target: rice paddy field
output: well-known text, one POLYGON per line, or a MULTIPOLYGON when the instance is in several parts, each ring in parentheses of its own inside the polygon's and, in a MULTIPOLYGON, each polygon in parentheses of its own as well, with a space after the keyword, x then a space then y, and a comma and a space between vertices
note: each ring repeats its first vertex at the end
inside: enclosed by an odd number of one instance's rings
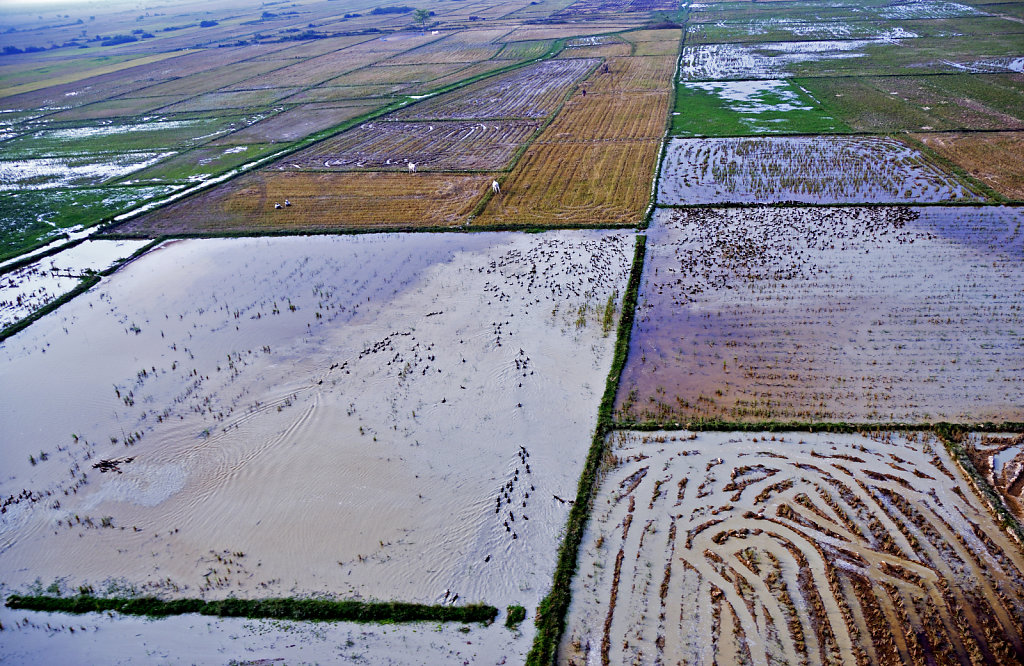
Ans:
POLYGON ((805 137, 674 139, 668 143, 658 186, 658 203, 665 205, 740 203, 901 203, 976 202, 985 200, 982 194, 914 148, 896 139, 884 137, 805 137))
POLYGON ((1016 208, 813 208, 660 209, 653 219, 629 357, 619 388, 616 413, 625 421, 683 422, 696 418, 718 418, 726 421, 881 422, 1014 422, 1024 419, 1024 346, 1020 306, 1024 281, 1022 211, 1016 208))
POLYGON ((214 2, 176 0, 155 5, 0 4, 0 586, 0 663, 34 663, 709 664, 1024 664, 1024 174, 1024 11, 1017 2, 547 0, 214 2))

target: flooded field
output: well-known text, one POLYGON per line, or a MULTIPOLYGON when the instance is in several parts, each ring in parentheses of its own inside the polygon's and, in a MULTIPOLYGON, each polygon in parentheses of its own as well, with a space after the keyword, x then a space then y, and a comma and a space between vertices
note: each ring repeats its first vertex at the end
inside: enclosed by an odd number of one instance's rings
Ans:
POLYGON ((884 137, 817 136, 805 137, 674 139, 668 143, 658 187, 658 203, 664 205, 735 203, 913 203, 984 200, 956 176, 946 173, 917 150, 895 139, 884 137))
POLYGON ((631 347, 617 397, 618 417, 625 419, 683 420, 695 417, 719 417, 729 420, 996 421, 1024 419, 1024 317, 1019 305, 1024 297, 1024 211, 1018 208, 794 208, 658 210, 652 222, 631 347))
POLYGON ((844 125, 828 114, 815 97, 799 84, 788 80, 760 80, 684 82, 677 89, 677 111, 673 113, 672 134, 679 136, 753 135, 815 132, 832 133, 846 129, 844 125))
MULTIPOLYGON (((428 623, 384 625, 331 622, 308 623, 274 620, 255 620, 187 615, 160 619, 102 614, 73 616, 59 613, 13 611, 0 604, 0 623, 4 628, 0 659, 5 663, 60 663, 69 666, 101 663, 220 664, 298 663, 421 664, 482 664, 522 663, 529 648, 529 631, 511 631, 500 620, 490 626, 428 623)), ((14 591, 0 587, 0 596, 5 597, 14 591)))
POLYGON ((148 243, 144 240, 132 241, 86 241, 70 249, 0 276, 0 329, 10 325, 75 288, 82 278, 111 267, 116 261, 127 257, 148 243))
POLYGON ((1024 656, 1024 560, 1019 545, 1003 532, 949 456, 942 442, 926 434, 833 435, 800 433, 617 433, 609 434, 611 447, 582 553, 562 655, 567 663, 748 663, 753 664, 1016 663, 1024 656))
POLYGON ((866 55, 864 48, 870 45, 889 42, 896 39, 912 38, 917 35, 900 30, 876 39, 778 42, 753 45, 739 44, 711 44, 684 48, 680 64, 680 80, 773 79, 792 74, 791 66, 798 63, 815 62, 839 59, 861 58, 866 55))
POLYGON ((554 232, 541 235, 383 235, 334 238, 232 239, 172 242, 129 265, 92 290, 0 345, 0 466, 0 565, 11 588, 59 578, 71 589, 88 582, 101 591, 115 578, 141 592, 189 596, 266 596, 311 593, 432 603, 519 603, 532 609, 546 590, 568 506, 557 498, 573 497, 615 343, 604 325, 608 304, 623 292, 633 249, 632 235, 622 232, 554 232))

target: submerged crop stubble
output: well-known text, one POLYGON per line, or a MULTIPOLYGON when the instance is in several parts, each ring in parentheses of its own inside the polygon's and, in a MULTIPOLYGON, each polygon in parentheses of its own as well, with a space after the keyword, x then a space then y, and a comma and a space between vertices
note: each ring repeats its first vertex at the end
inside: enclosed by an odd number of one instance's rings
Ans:
POLYGON ((1017 208, 818 208, 660 209, 649 230, 648 254, 629 356, 616 399, 620 418, 667 422, 703 416, 754 422, 774 419, 878 421, 1018 421, 1024 419, 1024 314, 1019 306, 1024 296, 1024 211, 1017 208))

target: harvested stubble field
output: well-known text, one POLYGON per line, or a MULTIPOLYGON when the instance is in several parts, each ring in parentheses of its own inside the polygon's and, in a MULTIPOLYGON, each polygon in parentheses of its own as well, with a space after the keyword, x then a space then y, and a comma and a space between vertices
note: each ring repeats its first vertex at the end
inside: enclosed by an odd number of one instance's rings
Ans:
POLYGON ((976 178, 1009 199, 1019 201, 1024 199, 1024 171, 1021 158, 1024 153, 1024 132, 973 133, 953 134, 919 134, 915 138, 962 168, 976 178))
POLYGON ((377 85, 393 83, 419 83, 428 82, 466 68, 466 63, 437 63, 398 65, 389 63, 385 65, 376 65, 358 69, 330 81, 329 86, 377 85))
POLYGON ((415 164, 417 171, 442 171, 501 170, 512 155, 539 127, 539 122, 510 120, 411 122, 381 120, 365 123, 334 138, 320 142, 277 163, 271 168, 282 171, 290 171, 294 169, 340 171, 361 169, 372 170, 407 170, 408 163, 415 164))
POLYGON ((380 108, 393 100, 380 98, 372 100, 358 100, 342 102, 312 103, 294 106, 243 129, 210 143, 215 146, 232 146, 241 144, 284 143, 296 142, 312 134, 331 128, 380 108))
MULTIPOLYGON (((208 111, 230 109, 248 110, 262 108, 294 95, 301 90, 301 87, 269 87, 260 89, 210 92, 162 108, 161 112, 172 113, 181 113, 197 111, 208 111)), ((279 82, 287 82, 286 78, 274 79, 279 82)))
POLYGON ((657 155, 659 140, 634 141, 559 143, 536 142, 524 155, 502 185, 502 194, 491 198, 484 212, 472 221, 474 225, 514 225, 531 226, 571 225, 634 225, 638 223, 648 200, 648 187, 657 155))
POLYGON ((1024 563, 1019 544, 1002 531, 938 438, 926 433, 857 435, 730 433, 615 433, 609 435, 610 449, 582 554, 562 656, 569 663, 929 664, 936 663, 1019 663, 1024 657, 1024 563))
POLYGON ((645 268, 629 355, 617 396, 617 418, 627 421, 685 422, 693 418, 720 418, 730 421, 788 420, 873 422, 1014 421, 1024 420, 1024 308, 1024 210, 1017 208, 926 208, 754 208, 657 210, 649 232, 645 268))
POLYGON ((564 24, 548 26, 542 25, 525 25, 514 30, 505 37, 505 41, 509 42, 572 38, 573 37, 617 33, 635 27, 633 23, 622 21, 603 23, 590 23, 583 25, 570 25, 564 24))
POLYGON ((527 150, 502 184, 502 195, 491 197, 483 211, 472 223, 482 225, 590 225, 596 222, 612 225, 638 224, 649 199, 649 183, 653 173, 671 99, 671 81, 674 59, 670 57, 622 57, 607 59, 608 70, 598 67, 573 95, 553 121, 527 150))
POLYGON ((674 139, 668 143, 658 188, 658 203, 665 205, 732 203, 907 203, 980 201, 985 200, 958 177, 944 171, 917 150, 893 138, 866 136, 674 139))
POLYGON ((998 434, 970 433, 964 443, 966 451, 978 473, 999 493, 1005 505, 1020 523, 1024 518, 1024 434, 998 434))
POLYGON ((586 82, 587 92, 612 92, 621 93, 671 91, 672 81, 678 59, 674 56, 649 56, 647 57, 611 57, 606 60, 608 71, 595 73, 586 82))
POLYGON ((544 61, 494 78, 489 78, 453 92, 427 100, 392 114, 394 119, 423 120, 510 118, 540 119, 550 115, 565 96, 571 86, 599 62, 593 59, 544 61))
POLYGON ((676 12, 679 8, 679 3, 672 0, 578 0, 552 15, 552 19, 568 22, 583 21, 590 21, 602 18, 626 18, 632 13, 640 13, 644 16, 652 12, 676 12))
POLYGON ((354 173, 280 172, 269 170, 245 175, 227 184, 174 203, 116 228, 116 233, 142 237, 154 237, 166 234, 216 234, 236 232, 291 232, 341 230, 353 228, 390 228, 454 226, 462 223, 490 185, 491 177, 486 175, 433 174, 376 172, 354 173), (292 202, 290 207, 275 209, 275 203, 284 204, 285 200, 292 202))
POLYGON ((587 96, 575 95, 570 99, 538 140, 546 142, 609 141, 661 139, 665 130, 665 121, 672 97, 666 92, 592 93, 588 90, 587 96))
POLYGON ((466 30, 448 34, 444 38, 405 52, 388 60, 388 64, 407 64, 420 65, 426 63, 464 63, 485 61, 497 55, 506 46, 499 40, 511 31, 510 27, 479 30, 466 30))

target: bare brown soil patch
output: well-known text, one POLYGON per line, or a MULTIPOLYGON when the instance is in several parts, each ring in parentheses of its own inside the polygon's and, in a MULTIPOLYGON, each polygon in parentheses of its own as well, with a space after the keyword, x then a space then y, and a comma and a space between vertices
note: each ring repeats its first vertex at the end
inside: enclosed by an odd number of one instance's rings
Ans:
POLYGON ((956 164, 1001 194, 1013 200, 1024 200, 1024 132, 995 132, 991 133, 952 133, 915 135, 917 139, 956 164))
POLYGON ((968 439, 966 449, 976 469, 988 483, 1000 493, 1007 507, 1019 521, 1024 520, 1024 434, 973 434, 968 439))

